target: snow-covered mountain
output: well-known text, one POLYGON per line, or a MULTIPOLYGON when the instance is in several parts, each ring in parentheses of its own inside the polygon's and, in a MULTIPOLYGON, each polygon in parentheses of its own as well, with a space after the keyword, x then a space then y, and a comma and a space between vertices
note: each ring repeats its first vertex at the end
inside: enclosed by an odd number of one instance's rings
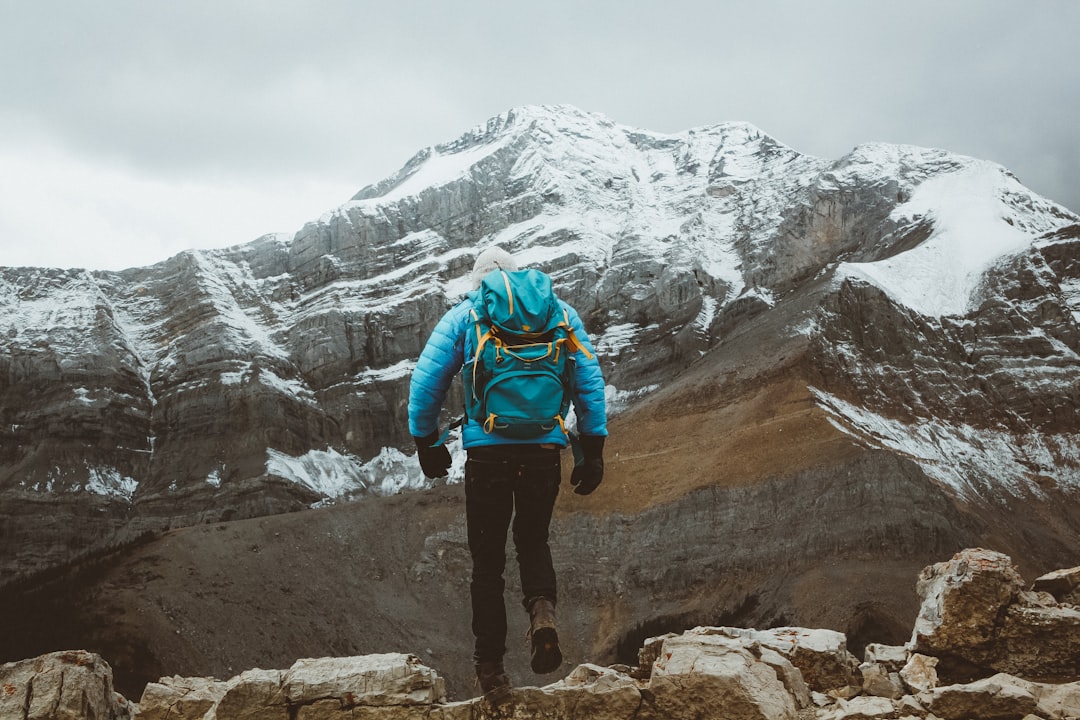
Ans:
MULTIPOLYGON (((516 108, 444 145, 423 149, 392 177, 364 189, 292 236, 272 235, 224 250, 186 252, 153 266, 116 272, 27 268, 0 268, 0 513, 5 546, 19 548, 0 560, 5 575, 37 569, 165 527, 269 514, 371 493, 382 494, 426 486, 412 458, 405 413, 409 371, 437 318, 463 295, 476 252, 495 243, 552 274, 560 293, 580 310, 605 368, 612 408, 631 416, 682 378, 722 364, 736 380, 745 367, 781 366, 797 354, 812 371, 804 389, 850 443, 902 456, 963 502, 1080 493, 1080 216, 1033 193, 1001 166, 939 150, 884 144, 861 145, 836 161, 805 156, 746 123, 728 123, 667 135, 622 126, 598 114, 560 106, 516 108)), ((725 375, 708 380, 723 406, 725 375)))

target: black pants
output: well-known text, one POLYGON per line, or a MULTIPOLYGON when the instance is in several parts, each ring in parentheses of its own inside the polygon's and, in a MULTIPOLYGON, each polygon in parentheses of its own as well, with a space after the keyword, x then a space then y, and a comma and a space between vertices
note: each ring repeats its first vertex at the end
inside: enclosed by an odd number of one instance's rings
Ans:
POLYGON ((504 600, 504 578, 506 536, 513 517, 513 536, 523 594, 522 603, 526 608, 534 598, 543 597, 556 601, 556 581, 548 540, 549 525, 561 478, 559 450, 533 445, 504 445, 469 449, 465 473, 466 512, 469 546, 473 564, 471 585, 472 629, 476 640, 474 658, 476 662, 501 660, 505 651, 507 624, 504 600))

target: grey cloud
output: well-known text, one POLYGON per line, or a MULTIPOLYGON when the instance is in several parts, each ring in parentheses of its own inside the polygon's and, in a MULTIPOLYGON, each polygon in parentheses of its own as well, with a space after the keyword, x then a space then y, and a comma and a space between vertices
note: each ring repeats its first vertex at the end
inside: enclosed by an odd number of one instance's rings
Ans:
POLYGON ((1080 23, 1080 4, 1063 0, 1021 4, 1005 0, 913 0, 899 5, 836 0, 715 3, 685 0, 650 3, 552 1, 539 5, 477 0, 467 3, 424 2, 386 3, 321 0, 306 3, 222 1, 162 4, 128 0, 25 3, 7 0, 0 25, 0 130, 31 122, 69 148, 167 176, 328 174, 355 178, 358 187, 391 172, 422 146, 446 140, 518 104, 568 102, 628 124, 668 132, 729 120, 748 120, 802 152, 836 158, 863 141, 902 142, 942 147, 1003 162, 1037 190, 1076 208, 1075 158, 1055 169, 1053 158, 1076 152, 1078 132, 1068 120, 1076 114, 1080 90, 1071 34, 1080 23))

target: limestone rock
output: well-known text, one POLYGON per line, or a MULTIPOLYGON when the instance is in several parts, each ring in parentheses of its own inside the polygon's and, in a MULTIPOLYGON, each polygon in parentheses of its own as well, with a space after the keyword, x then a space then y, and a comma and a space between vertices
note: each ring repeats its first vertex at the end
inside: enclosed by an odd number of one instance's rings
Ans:
POLYGON ((122 697, 113 691, 112 669, 99 655, 83 651, 64 651, 52 653, 31 659, 0 665, 0 718, 24 720, 128 720, 134 708, 122 697))
POLYGON ((708 716, 723 717, 729 720, 795 720, 797 712, 794 700, 772 668, 726 636, 688 633, 665 640, 661 656, 654 664, 649 688, 657 707, 663 707, 664 717, 685 718, 708 716))
POLYGON ((897 699, 904 694, 900 677, 897 672, 890 672, 884 665, 877 663, 868 663, 864 662, 859 667, 862 679, 862 687, 864 695, 893 699, 897 699))
POLYGON ((995 653, 992 647, 1004 610, 1016 597, 1023 588, 1023 581, 1009 557, 1001 553, 979 548, 962 550, 948 561, 925 568, 920 575, 916 588, 922 603, 908 647, 914 652, 932 655, 961 652, 965 658, 978 665, 987 666, 995 653))
POLYGON ((644 684, 617 670, 588 664, 579 666, 564 679, 543 687, 514 687, 496 702, 483 698, 447 704, 442 679, 412 656, 395 654, 297 661, 289 670, 249 670, 223 683, 204 679, 167 678, 147 688, 144 713, 137 720, 196 718, 207 720, 253 720, 291 718, 298 720, 344 720, 361 717, 373 720, 474 720, 487 717, 562 720, 688 720, 706 715, 741 720, 796 720, 798 697, 809 706, 809 695, 798 671, 785 657, 749 639, 689 632, 679 636, 666 636, 651 644, 657 652, 650 680, 644 684))
POLYGON ((1033 683, 1039 709, 1038 714, 1044 717, 1056 719, 1063 718, 1075 719, 1080 717, 1080 682, 1072 682, 1063 684, 1033 683))
POLYGON ((1032 589, 1036 591, 1048 592, 1059 602, 1080 605, 1080 566, 1067 569, 1061 569, 1042 575, 1033 582, 1032 589))
POLYGON ((1080 678, 1080 607, 1050 604, 1024 597, 1025 602, 1015 604, 1008 608, 995 645, 997 652, 989 666, 996 670, 1032 679, 1048 677, 1061 678, 1080 678))
POLYGON ((676 633, 668 633, 664 635, 650 638, 646 638, 638 652, 638 661, 639 669, 643 678, 647 679, 651 674, 652 665, 659 659, 662 651, 664 642, 669 638, 676 637, 676 633))
POLYGON ((206 715, 209 720, 254 720, 272 716, 285 714, 286 706, 279 694, 283 670, 250 669, 227 681, 225 691, 222 696, 206 715))
POLYGON ((353 708, 421 706, 427 708, 436 703, 445 702, 445 684, 438 674, 423 665, 412 655, 382 654, 356 657, 307 659, 298 660, 289 670, 249 670, 226 682, 202 678, 166 678, 148 685, 141 701, 139 720, 179 720, 205 717, 212 708, 216 719, 257 717, 261 714, 282 714, 289 710, 311 720, 318 717, 347 717, 335 713, 348 712, 353 708))
POLYGON ((1029 681, 1003 673, 969 683, 945 686, 919 694, 918 699, 927 710, 947 720, 963 718, 1020 718, 1031 715, 1052 720, 1065 720, 1080 717, 1080 682, 1060 684, 1029 681))
POLYGON ((162 678, 157 682, 147 684, 139 702, 138 720, 200 720, 223 696, 227 688, 227 683, 211 678, 188 678, 176 676, 162 678))
POLYGON ((839 700, 835 706, 818 714, 818 720, 874 720, 893 717, 896 709, 892 701, 883 697, 873 697, 861 696, 846 700, 839 700))
POLYGON ((385 705, 430 704, 446 701, 445 681, 433 670, 424 666, 416 656, 393 653, 344 658, 299 659, 282 677, 281 694, 289 705, 304 704, 313 700, 330 697, 340 699, 343 705, 381 706, 385 705))
POLYGON ((937 687, 939 683, 936 667, 939 662, 939 658, 914 653, 903 668, 899 671, 899 675, 905 686, 913 692, 924 692, 937 687))
POLYGON ((1057 603, 1049 592, 1023 590, 1023 581, 1009 557, 1001 553, 975 548, 957 553, 952 560, 925 568, 916 587, 923 600, 909 646, 913 651, 942 658, 937 673, 952 677, 1003 672, 1031 679, 1080 677, 1080 608, 1057 603))
POLYGON ((759 654, 761 661, 773 668, 785 688, 795 701, 797 708, 802 709, 812 706, 811 691, 805 682, 800 670, 792 664, 790 660, 776 651, 766 647, 761 647, 757 653, 751 648, 753 654, 759 654))
POLYGON ((512 689, 507 699, 490 708, 484 698, 432 707, 430 716, 416 716, 432 720, 477 720, 481 718, 543 718, 553 720, 573 720, 577 718, 596 720, 658 720, 667 716, 653 713, 653 708, 643 702, 643 696, 637 684, 628 675, 595 665, 585 664, 577 667, 563 680, 541 687, 521 687, 512 689))
POLYGON ((844 634, 833 630, 786 627, 763 630, 724 627, 720 628, 698 628, 694 632, 710 633, 751 639, 784 655, 801 671, 804 680, 810 689, 822 692, 861 684, 858 674, 858 660, 848 651, 844 634))
POLYGON ((878 663, 890 671, 897 672, 908 662, 908 651, 906 647, 880 644, 876 643, 868 643, 864 651, 864 661, 868 663, 878 663))
POLYGON ((996 718, 1021 718, 1029 714, 1038 714, 1038 703, 1035 696, 1035 686, 1030 682, 1004 674, 999 674, 970 683, 944 686, 918 694, 918 700, 928 711, 945 720, 965 720, 969 718, 987 719, 996 718))

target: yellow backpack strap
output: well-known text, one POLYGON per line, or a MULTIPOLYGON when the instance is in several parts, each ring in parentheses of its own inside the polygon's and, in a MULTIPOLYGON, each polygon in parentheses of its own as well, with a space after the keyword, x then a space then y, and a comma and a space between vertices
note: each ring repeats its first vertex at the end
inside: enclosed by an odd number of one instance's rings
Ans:
POLYGON ((583 352, 588 359, 594 359, 594 355, 579 341, 570 323, 567 310, 563 307, 563 312, 564 318, 561 324, 567 329, 567 341, 570 352, 583 352))
POLYGON ((572 352, 577 352, 579 351, 585 354, 587 358, 594 359, 594 356, 578 339, 572 328, 568 328, 568 334, 567 341, 572 352))
POLYGON ((585 354, 587 358, 594 359, 594 355, 583 345, 580 342, 572 329, 568 329, 568 341, 572 350, 575 352, 579 351, 585 354))
POLYGON ((472 392, 474 399, 479 399, 476 389, 476 375, 477 369, 480 364, 480 355, 485 344, 494 337, 490 327, 486 332, 481 329, 481 324, 478 315, 474 308, 471 312, 474 320, 477 337, 477 345, 474 358, 473 365, 472 392))

